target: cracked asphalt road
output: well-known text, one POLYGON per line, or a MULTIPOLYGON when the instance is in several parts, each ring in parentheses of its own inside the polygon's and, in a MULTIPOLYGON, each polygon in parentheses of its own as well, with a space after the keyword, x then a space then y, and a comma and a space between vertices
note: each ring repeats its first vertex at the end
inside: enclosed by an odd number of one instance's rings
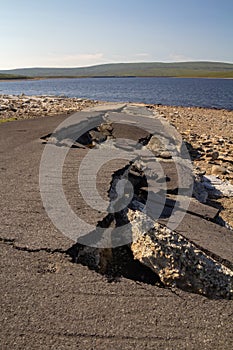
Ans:
MULTIPOLYGON (((232 321, 233 307, 232 301, 224 300, 210 300, 202 296, 183 292, 177 289, 171 290, 122 278, 118 283, 108 283, 105 277, 81 265, 73 264, 66 252, 74 242, 60 233, 53 225, 44 210, 40 195, 38 182, 40 160, 44 147, 39 138, 51 132, 67 116, 59 116, 30 120, 17 121, 0 125, 1 186, 0 191, 1 215, 0 231, 1 241, 1 314, 0 349, 114 349, 217 349, 231 349, 233 345, 232 321)), ((84 217, 88 217, 88 209, 80 207, 84 217)))

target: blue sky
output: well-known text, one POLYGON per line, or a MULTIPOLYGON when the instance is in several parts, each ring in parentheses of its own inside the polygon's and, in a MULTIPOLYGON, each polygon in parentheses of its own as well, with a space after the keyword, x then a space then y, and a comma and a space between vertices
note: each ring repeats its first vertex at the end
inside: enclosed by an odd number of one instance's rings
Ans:
POLYGON ((50 66, 63 67, 75 67, 114 62, 168 61, 179 61, 202 60, 233 62, 233 0, 109 0, 42 0, 38 1, 28 0, 0 0, 0 69, 8 69, 22 67, 50 66))

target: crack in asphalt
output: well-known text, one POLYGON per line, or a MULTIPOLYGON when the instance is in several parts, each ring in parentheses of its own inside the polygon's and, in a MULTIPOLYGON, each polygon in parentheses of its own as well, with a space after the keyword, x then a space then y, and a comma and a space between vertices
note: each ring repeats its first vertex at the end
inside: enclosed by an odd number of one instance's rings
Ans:
MULTIPOLYGON (((64 331, 66 332, 57 332, 51 331, 51 332, 44 330, 37 330, 29 329, 28 331, 35 334, 43 334, 56 336, 61 337, 83 338, 89 339, 87 338, 104 339, 110 339, 123 340, 150 341, 158 340, 169 341, 167 340, 174 341, 183 339, 182 337, 176 336, 156 336, 158 335, 152 336, 139 336, 121 335, 117 335, 111 334, 107 335, 94 333, 74 332, 64 331)), ((155 323, 158 323, 157 319, 155 323)), ((23 333, 26 331, 22 332, 23 333)))
POLYGON ((47 248, 49 247, 33 248, 17 246, 15 243, 15 239, 12 239, 0 237, 0 242, 4 244, 12 246, 15 249, 19 251, 24 251, 30 253, 32 253, 45 252, 49 254, 53 254, 57 253, 64 254, 68 256, 67 250, 59 249, 60 248, 55 249, 47 248))

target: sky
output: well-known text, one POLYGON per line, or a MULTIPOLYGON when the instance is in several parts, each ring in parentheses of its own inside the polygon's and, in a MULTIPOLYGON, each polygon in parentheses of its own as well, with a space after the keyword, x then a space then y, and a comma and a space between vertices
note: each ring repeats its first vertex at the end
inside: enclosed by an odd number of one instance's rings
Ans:
POLYGON ((28 0, 0 0, 0 69, 8 69, 30 67, 79 67, 106 63, 125 62, 159 62, 196 61, 214 61, 233 62, 233 0, 72 0, 42 0, 38 1, 28 0))

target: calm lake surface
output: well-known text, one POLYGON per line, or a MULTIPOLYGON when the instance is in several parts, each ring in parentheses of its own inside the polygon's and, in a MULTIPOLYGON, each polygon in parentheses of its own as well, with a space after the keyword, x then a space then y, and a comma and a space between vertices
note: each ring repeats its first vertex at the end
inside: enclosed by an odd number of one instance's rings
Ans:
POLYGON ((107 101, 140 102, 151 104, 157 104, 181 106, 193 106, 217 108, 223 108, 233 110, 233 79, 210 79, 188 78, 129 78, 82 78, 52 79, 24 81, 4 81, 0 82, 0 94, 9 94, 18 95, 22 93, 29 95, 64 95, 70 97, 75 97, 107 101))

